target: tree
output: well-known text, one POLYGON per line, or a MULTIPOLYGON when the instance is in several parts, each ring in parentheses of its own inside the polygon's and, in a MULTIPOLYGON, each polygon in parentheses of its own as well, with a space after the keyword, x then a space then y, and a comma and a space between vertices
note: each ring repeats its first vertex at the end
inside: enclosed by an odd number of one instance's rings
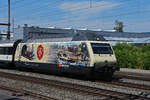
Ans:
POLYGON ((116 30, 118 32, 123 32, 123 26, 124 28, 123 22, 116 20, 115 23, 116 27, 115 25, 114 30, 116 30))

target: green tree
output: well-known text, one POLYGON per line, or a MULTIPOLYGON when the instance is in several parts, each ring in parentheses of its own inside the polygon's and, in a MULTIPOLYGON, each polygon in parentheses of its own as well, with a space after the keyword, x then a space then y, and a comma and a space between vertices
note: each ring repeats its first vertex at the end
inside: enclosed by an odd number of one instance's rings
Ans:
POLYGON ((123 32, 124 24, 123 26, 124 23, 120 21, 116 20, 115 23, 116 27, 115 25, 114 30, 116 30, 118 32, 123 32))
POLYGON ((150 51, 149 53, 150 49, 150 44, 145 45, 141 46, 137 46, 130 44, 122 43, 124 44, 117 44, 114 46, 113 46, 116 56, 118 64, 118 66, 125 68, 130 68, 143 69, 150 70, 150 51))

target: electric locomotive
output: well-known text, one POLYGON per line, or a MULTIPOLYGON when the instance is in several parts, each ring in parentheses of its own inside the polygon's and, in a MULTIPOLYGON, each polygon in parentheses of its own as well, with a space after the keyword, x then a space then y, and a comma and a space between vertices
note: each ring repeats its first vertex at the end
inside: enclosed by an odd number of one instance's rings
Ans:
POLYGON ((67 42, 33 42, 19 43, 16 50, 14 58, 14 62, 17 67, 28 68, 28 69, 37 70, 48 73, 60 73, 76 75, 85 75, 88 77, 96 77, 94 76, 102 77, 102 75, 109 76, 110 78, 117 69, 118 71, 118 67, 116 65, 116 58, 113 50, 109 42, 105 41, 69 41, 67 42))

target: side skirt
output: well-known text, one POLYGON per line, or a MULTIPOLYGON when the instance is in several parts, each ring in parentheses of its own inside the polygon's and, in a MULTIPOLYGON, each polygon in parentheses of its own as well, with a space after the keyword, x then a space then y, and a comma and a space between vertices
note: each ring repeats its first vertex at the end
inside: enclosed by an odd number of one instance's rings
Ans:
POLYGON ((75 66, 62 67, 58 67, 57 64, 40 63, 36 63, 22 62, 15 62, 16 67, 19 68, 23 68, 30 69, 35 71, 42 72, 50 74, 64 74, 79 75, 90 75, 91 71, 92 71, 93 67, 89 67, 75 66))

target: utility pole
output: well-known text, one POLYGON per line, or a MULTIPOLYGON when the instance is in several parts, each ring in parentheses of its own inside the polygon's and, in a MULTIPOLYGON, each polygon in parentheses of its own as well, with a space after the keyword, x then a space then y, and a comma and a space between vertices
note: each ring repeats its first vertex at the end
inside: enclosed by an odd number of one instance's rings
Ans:
POLYGON ((92 0, 90 0, 90 8, 92 8, 92 0))
POLYGON ((1 35, 7 35, 7 39, 10 40, 10 0, 8 0, 8 23, 0 23, 0 25, 4 26, 8 26, 8 29, 7 34, 0 34, 1 35))
POLYGON ((8 30, 7 39, 10 40, 10 0, 8 0, 8 30))
POLYGON ((14 34, 14 16, 12 19, 12 31, 14 34))

